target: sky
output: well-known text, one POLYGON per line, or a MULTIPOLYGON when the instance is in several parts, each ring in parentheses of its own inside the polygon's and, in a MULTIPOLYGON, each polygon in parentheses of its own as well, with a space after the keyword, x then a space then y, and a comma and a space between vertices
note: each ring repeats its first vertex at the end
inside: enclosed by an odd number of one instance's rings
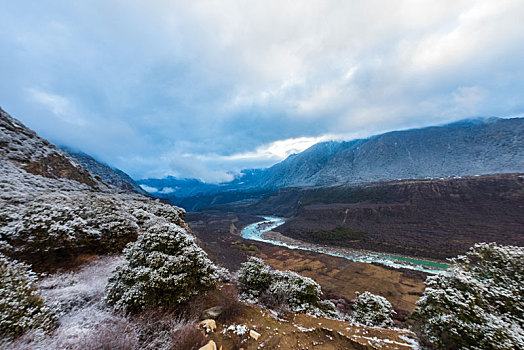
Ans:
POLYGON ((320 141, 361 138, 388 131, 448 123, 460 119, 489 116, 505 117, 524 115, 524 0, 475 0, 343 1, 225 0, 217 1, 135 0, 0 1, 0 107, 52 142, 76 148, 126 172, 136 179, 172 176, 214 182, 231 180, 241 169, 267 167, 320 141))

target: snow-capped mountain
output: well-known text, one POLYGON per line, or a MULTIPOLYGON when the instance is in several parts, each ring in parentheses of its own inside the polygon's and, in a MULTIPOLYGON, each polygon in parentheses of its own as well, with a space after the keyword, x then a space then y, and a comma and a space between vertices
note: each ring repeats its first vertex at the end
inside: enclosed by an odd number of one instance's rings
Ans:
MULTIPOLYGON (((462 121, 447 125, 386 133, 365 139, 339 142, 334 141, 319 143, 300 153, 292 155, 283 161, 267 169, 244 170, 241 177, 229 183, 206 187, 200 186, 197 190, 189 191, 191 196, 196 192, 204 194, 226 191, 250 191, 271 190, 288 187, 300 187, 346 185, 402 179, 417 179, 475 175, 524 172, 524 118, 501 119, 490 118, 462 121)), ((160 189, 165 186, 162 180, 146 180, 150 186, 160 189)), ((173 195, 179 198, 187 195, 181 186, 173 195)))
POLYGON ((386 181, 400 179, 433 178, 441 177, 520 172, 524 172, 524 118, 492 119, 465 121, 438 127, 431 127, 413 130, 391 132, 366 139, 347 142, 334 142, 320 143, 297 155, 292 156, 252 177, 244 180, 249 186, 263 188, 279 188, 293 186, 318 186, 386 181))

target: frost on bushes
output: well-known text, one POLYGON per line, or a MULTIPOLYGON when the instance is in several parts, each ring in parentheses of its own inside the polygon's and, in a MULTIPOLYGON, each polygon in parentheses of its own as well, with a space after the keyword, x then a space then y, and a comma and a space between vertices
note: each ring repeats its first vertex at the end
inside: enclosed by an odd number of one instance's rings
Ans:
POLYGON ((384 328, 393 326, 393 322, 392 317, 394 313, 391 303, 385 298, 381 296, 375 295, 367 291, 358 295, 353 306, 355 310, 352 316, 354 321, 368 326, 375 326, 384 328))
POLYGON ((240 289, 242 293, 241 298, 253 301, 259 301, 266 304, 266 306, 277 306, 286 307, 291 311, 297 313, 306 313, 318 316, 331 316, 333 317, 337 315, 335 307, 330 301, 321 300, 322 296, 321 287, 313 280, 291 271, 287 271, 273 270, 259 258, 251 257, 248 261, 242 264, 237 276, 240 289), (268 302, 267 296, 271 296, 271 303, 268 302))
POLYGON ((269 288, 271 281, 271 268, 267 265, 266 265, 262 259, 255 257, 251 257, 248 261, 243 263, 237 274, 237 278, 239 283, 240 289, 244 296, 249 299, 256 298, 269 288))
POLYGON ((38 291, 35 285, 36 275, 29 269, 27 265, 11 260, 4 255, 0 253, 0 334, 6 337, 13 338, 21 334, 30 329, 37 329, 48 330, 52 328, 54 324, 55 318, 53 314, 45 304, 38 291))
POLYGON ((153 306, 167 306, 179 304, 188 301, 190 297, 200 292, 214 287, 218 279, 215 266, 208 258, 206 254, 195 242, 194 237, 187 233, 186 229, 171 223, 163 222, 151 227, 145 232, 139 235, 137 241, 129 244, 124 251, 126 262, 116 269, 107 286, 105 299, 109 304, 126 311, 138 311, 153 306))
POLYGON ((480 243, 474 245, 465 256, 460 256, 452 260, 453 264, 448 275, 438 275, 429 277, 426 282, 426 290, 418 303, 415 318, 421 321, 422 331, 427 340, 440 348, 454 347, 460 349, 513 349, 524 348, 524 247, 503 246, 492 243, 480 243))
POLYGON ((139 232, 155 224, 159 219, 174 222, 183 223, 184 210, 157 202, 138 195, 81 191, 64 191, 36 193, 29 198, 10 191, 7 187, 7 193, 3 191, 0 209, 0 238, 12 246, 8 255, 37 264, 47 261, 52 264, 53 259, 67 259, 80 253, 101 253, 120 252, 128 242, 135 240, 139 232))
POLYGON ((306 313, 321 316, 327 315, 330 316, 336 316, 336 310, 334 305, 329 301, 321 301, 322 295, 321 287, 315 281, 310 278, 302 276, 292 271, 282 271, 276 270, 272 272, 272 279, 268 291, 272 295, 276 298, 277 303, 288 306, 291 311, 297 313, 306 313))

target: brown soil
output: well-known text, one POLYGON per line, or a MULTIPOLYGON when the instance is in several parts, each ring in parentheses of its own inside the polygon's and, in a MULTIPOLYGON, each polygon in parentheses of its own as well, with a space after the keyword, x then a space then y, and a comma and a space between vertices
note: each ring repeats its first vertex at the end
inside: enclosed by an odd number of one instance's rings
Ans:
POLYGON ((423 273, 410 270, 389 269, 385 267, 366 263, 353 262, 346 259, 302 250, 293 250, 276 246, 264 245, 261 249, 259 256, 276 269, 296 271, 305 276, 312 278, 320 284, 326 295, 343 296, 349 299, 355 298, 355 292, 361 292, 368 291, 386 297, 398 311, 412 312, 416 305, 415 304, 424 290, 424 281, 427 276, 423 273))
POLYGON ((359 326, 346 322, 322 318, 316 318, 306 315, 295 315, 286 320, 274 318, 268 311, 249 305, 246 309, 246 316, 234 324, 247 326, 249 330, 254 330, 260 334, 260 338, 256 340, 249 337, 249 333, 241 336, 235 335, 230 331, 223 332, 231 324, 224 324, 218 323, 215 332, 209 334, 208 338, 216 342, 217 348, 228 349, 242 348, 246 350, 263 349, 320 349, 325 350, 346 349, 350 350, 381 349, 412 349, 407 339, 414 339, 413 333, 405 330, 396 330, 359 326))
POLYGON ((214 261, 234 271, 250 256, 258 255, 275 268, 285 270, 293 270, 305 276, 311 277, 321 285, 324 292, 328 297, 345 297, 353 300, 356 291, 363 292, 367 290, 385 297, 391 302, 400 315, 405 315, 411 312, 424 289, 424 282, 426 274, 410 270, 391 269, 384 266, 353 262, 346 259, 331 256, 302 250, 293 250, 269 244, 241 239, 240 234, 241 228, 253 222, 260 221, 259 217, 242 214, 215 212, 188 213, 187 219, 190 226, 200 241, 200 245, 205 249, 214 261), (236 229, 230 233, 233 225, 236 229))

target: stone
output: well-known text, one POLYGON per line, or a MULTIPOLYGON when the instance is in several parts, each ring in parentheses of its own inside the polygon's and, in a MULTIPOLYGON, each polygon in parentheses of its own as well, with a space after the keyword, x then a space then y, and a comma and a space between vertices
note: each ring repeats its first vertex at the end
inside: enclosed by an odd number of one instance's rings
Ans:
POLYGON ((200 322, 199 325, 205 328, 206 330, 206 332, 215 332, 213 331, 217 328, 215 320, 211 319, 207 319, 200 322))
POLYGON ((253 330, 250 330, 250 334, 249 332, 250 337, 254 339, 254 340, 258 340, 258 339, 261 335, 261 334, 253 330))
POLYGON ((217 348, 216 343, 212 340, 210 340, 207 344, 200 348, 199 350, 217 350, 217 348))
POLYGON ((202 319, 215 319, 223 312, 223 308, 220 306, 216 306, 211 308, 210 308, 203 311, 202 315, 202 319))

